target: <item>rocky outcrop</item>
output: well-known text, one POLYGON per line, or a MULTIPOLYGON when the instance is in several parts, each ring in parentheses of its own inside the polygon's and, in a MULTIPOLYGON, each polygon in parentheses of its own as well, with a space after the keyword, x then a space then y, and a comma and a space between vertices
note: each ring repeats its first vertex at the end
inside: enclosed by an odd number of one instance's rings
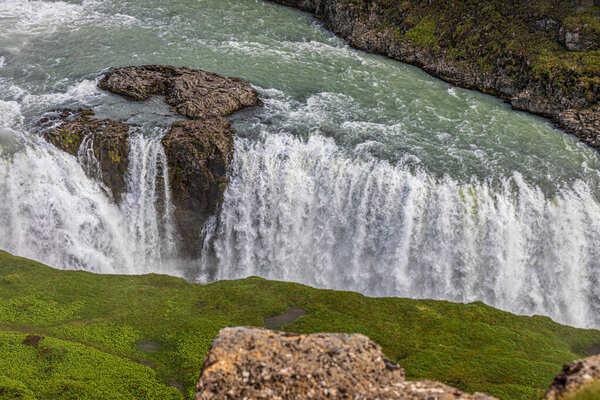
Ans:
POLYGON ((556 377, 544 397, 547 400, 559 400, 564 399, 593 382, 600 382, 600 355, 599 355, 580 360, 577 360, 570 364, 564 366, 562 371, 556 377))
MULTIPOLYGON (((135 101, 145 100, 152 95, 164 95, 167 103, 172 106, 172 111, 185 116, 188 120, 175 122, 162 140, 169 167, 169 178, 178 242, 183 257, 197 258, 200 248, 197 244, 204 224, 209 216, 213 214, 222 199, 223 191, 228 181, 227 168, 233 149, 233 131, 230 123, 225 117, 243 108, 261 104, 257 93, 249 83, 240 79, 220 76, 209 72, 169 66, 150 65, 138 67, 133 66, 117 68, 107 73, 99 83, 99 87, 135 101)), ((129 150, 129 135, 138 128, 115 120, 97 120, 91 110, 66 110, 41 120, 43 136, 51 143, 63 150, 78 157, 89 175, 100 180, 118 203, 126 187, 126 178, 129 150)))
POLYGON ((107 119, 101 120, 95 118, 92 110, 62 110, 42 119, 40 123, 45 139, 59 148, 77 157, 86 171, 91 177, 99 180, 105 187, 107 191, 118 202, 126 188, 125 177, 128 165, 129 146, 128 141, 129 135, 137 128, 121 122, 107 119))
POLYGON ((113 70, 106 74, 99 84, 100 88, 129 98, 137 101, 146 99, 153 95, 166 95, 165 101, 172 106, 173 111, 192 119, 219 116, 227 116, 245 107, 254 106, 260 103, 256 92, 249 83, 241 79, 221 76, 205 71, 169 66, 149 65, 139 67, 133 66, 118 68, 113 70))
MULTIPOLYGON (((230 121, 220 117, 210 117, 201 120, 181 121, 174 123, 170 131, 162 140, 168 162, 170 186, 175 208, 174 213, 181 241, 188 243, 199 243, 201 229, 208 217, 214 213, 222 199, 223 191, 228 181, 227 169, 233 150, 233 132, 230 127, 230 121)), ((185 256, 198 257, 197 252, 200 246, 191 246, 186 252, 185 256)))
POLYGON ((225 399, 404 399, 448 400, 452 399, 477 400, 494 399, 484 394, 470 395, 440 383, 428 381, 413 382, 405 381, 403 369, 383 355, 380 347, 365 336, 358 334, 322 334, 300 335, 255 328, 225 328, 220 331, 204 361, 204 367, 197 385, 196 400, 225 399))
MULTIPOLYGON (((578 136, 593 147, 600 149, 600 113, 587 111, 600 101, 600 89, 590 90, 584 82, 574 83, 568 90, 564 89, 564 82, 550 82, 532 78, 533 72, 525 74, 530 62, 515 56, 506 66, 497 66, 491 70, 482 69, 476 66, 477 62, 452 57, 447 50, 434 46, 430 48, 417 45, 403 36, 414 26, 410 21, 403 20, 400 11, 392 18, 389 14, 389 10, 382 10, 381 1, 315 0, 271 0, 271 1, 308 11, 325 20, 327 28, 346 39, 353 47, 415 65, 427 72, 457 86, 477 90, 504 98, 516 109, 531 112, 551 119, 567 131, 578 136), (581 115, 581 109, 586 112, 576 125, 569 116, 575 114, 581 115), (519 62, 523 64, 513 65, 519 62)), ((600 44, 589 44, 583 35, 574 36, 575 31, 562 27, 561 34, 566 45, 583 50, 591 49, 600 44)), ((532 25, 550 35, 559 28, 558 22, 548 18, 535 20, 532 25)), ((587 8, 592 3, 586 0, 574 2, 573 7, 587 8)))

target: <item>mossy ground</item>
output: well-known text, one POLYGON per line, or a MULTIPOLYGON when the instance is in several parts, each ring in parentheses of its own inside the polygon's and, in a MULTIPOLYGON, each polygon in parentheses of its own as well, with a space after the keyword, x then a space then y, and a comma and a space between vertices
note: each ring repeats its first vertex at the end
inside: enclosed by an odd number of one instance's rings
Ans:
POLYGON ((570 52, 559 40, 559 30, 561 26, 600 40, 600 5, 583 10, 576 10, 571 0, 534 0, 530 1, 510 0, 462 0, 445 2, 417 0, 345 0, 366 13, 374 3, 378 5, 386 21, 382 29, 395 29, 398 39, 410 41, 414 46, 420 47, 467 66, 475 72, 486 72, 513 77, 523 87, 530 81, 535 81, 542 87, 552 87, 551 93, 561 89, 563 97, 587 100, 587 107, 600 103, 600 51, 570 52), (551 28, 546 29, 541 24, 550 20, 555 22, 551 28))
POLYGON ((461 304, 440 301, 393 298, 368 298, 356 293, 314 289, 303 285, 252 278, 201 285, 189 283, 182 279, 154 274, 141 276, 95 275, 87 272, 61 271, 0 251, 0 399, 106 399, 144 398, 148 399, 193 398, 194 386, 213 338, 221 327, 242 325, 263 326, 263 318, 283 313, 291 306, 303 307, 309 314, 282 328, 299 333, 324 332, 359 332, 367 335, 380 344, 387 356, 399 362, 406 370, 409 379, 428 379, 439 380, 468 391, 484 391, 505 399, 534 399, 540 396, 564 364, 586 355, 584 350, 600 342, 600 331, 576 329, 558 324, 545 317, 523 317, 500 311, 481 303, 461 304), (45 335, 37 348, 22 344, 27 334, 45 335))

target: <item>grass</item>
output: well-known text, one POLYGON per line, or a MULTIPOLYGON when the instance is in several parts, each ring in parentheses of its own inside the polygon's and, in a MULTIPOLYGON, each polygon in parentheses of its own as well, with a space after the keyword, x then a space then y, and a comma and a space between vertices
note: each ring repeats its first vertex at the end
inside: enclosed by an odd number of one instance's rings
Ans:
POLYGON ((481 303, 461 304, 440 301, 393 298, 369 298, 356 293, 314 289, 300 284, 269 281, 255 277, 206 285, 191 284, 182 279, 154 274, 141 276, 98 275, 77 271, 61 271, 0 251, 0 399, 142 398, 149 399, 192 399, 203 359, 219 329, 226 326, 263 326, 263 318, 283 313, 291 306, 303 307, 309 313, 283 328, 298 333, 325 332, 359 332, 367 335, 380 344, 387 356, 397 361, 405 368, 409 379, 430 379, 442 381, 470 392, 481 391, 506 399, 536 399, 543 393, 564 364, 586 355, 584 350, 600 342, 600 331, 576 329, 558 324, 545 317, 523 317, 500 311, 481 303), (44 335, 37 349, 22 343, 27 334, 44 335))

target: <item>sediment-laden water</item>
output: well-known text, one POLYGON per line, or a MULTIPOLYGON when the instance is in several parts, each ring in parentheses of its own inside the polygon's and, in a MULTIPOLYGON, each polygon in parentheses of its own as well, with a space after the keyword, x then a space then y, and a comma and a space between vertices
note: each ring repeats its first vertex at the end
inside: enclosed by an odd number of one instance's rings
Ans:
POLYGON ((102 273, 169 273, 203 281, 258 275, 336 289, 356 290, 370 295, 423 297, 467 302, 476 300, 517 313, 547 315, 571 325, 600 327, 600 237, 599 164, 598 155, 537 117, 515 112, 495 98, 449 86, 412 67, 350 49, 309 16, 295 10, 254 0, 116 1, 41 1, 5 0, 0 5, 0 248, 62 268, 79 268, 102 273), (238 134, 224 206, 207 227, 204 243, 173 243, 170 194, 166 183, 167 166, 160 139, 174 118, 160 97, 136 104, 96 89, 97 76, 111 66, 154 63, 180 65, 245 78, 257 87, 266 106, 244 111, 232 117, 238 134), (58 151, 35 134, 35 123, 44 113, 62 107, 93 107, 99 117, 117 118, 142 126, 132 137, 127 192, 116 205, 92 176, 100 172, 88 148, 83 145, 77 158, 58 151), (203 258, 183 264, 177 257, 178 245, 203 247, 203 258))

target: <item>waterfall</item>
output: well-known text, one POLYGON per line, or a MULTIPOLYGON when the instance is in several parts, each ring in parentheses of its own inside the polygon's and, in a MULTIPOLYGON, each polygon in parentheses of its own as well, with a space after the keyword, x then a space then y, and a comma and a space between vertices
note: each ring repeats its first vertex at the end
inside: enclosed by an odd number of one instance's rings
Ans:
POLYGON ((122 206, 128 225, 128 234, 137 239, 136 241, 141 247, 138 252, 143 255, 142 263, 150 263, 154 260, 167 261, 175 256, 176 247, 173 234, 171 194, 169 189, 167 160, 161 141, 163 134, 155 134, 148 139, 142 135, 133 135, 130 139, 129 165, 126 179, 127 183, 127 189, 122 206))
MULTIPOLYGON (((78 155, 80 160, 52 147, 38 138, 14 152, 0 152, 0 248, 59 268, 80 269, 102 273, 137 273, 160 272, 179 275, 174 254, 173 225, 171 219, 172 207, 168 181, 168 171, 160 134, 146 136, 138 132, 130 137, 131 150, 127 178, 128 185, 121 204, 114 204, 97 179, 90 179, 85 171, 100 172, 93 151, 92 137, 88 136, 83 142, 78 155)), ((0 143, 0 149, 9 146, 0 143)))
POLYGON ((288 135, 271 134, 263 141, 238 140, 230 181, 219 218, 208 225, 204 250, 211 255, 203 258, 199 280, 227 279, 256 275, 272 279, 300 282, 319 287, 358 291, 368 295, 442 299, 461 302, 480 300, 490 305, 522 314, 544 314, 562 322, 580 326, 600 326, 600 301, 597 286, 600 275, 600 206, 590 187, 581 180, 551 196, 529 183, 518 172, 496 182, 473 179, 466 183, 383 162, 348 158, 332 140, 313 135, 305 142, 288 135))

